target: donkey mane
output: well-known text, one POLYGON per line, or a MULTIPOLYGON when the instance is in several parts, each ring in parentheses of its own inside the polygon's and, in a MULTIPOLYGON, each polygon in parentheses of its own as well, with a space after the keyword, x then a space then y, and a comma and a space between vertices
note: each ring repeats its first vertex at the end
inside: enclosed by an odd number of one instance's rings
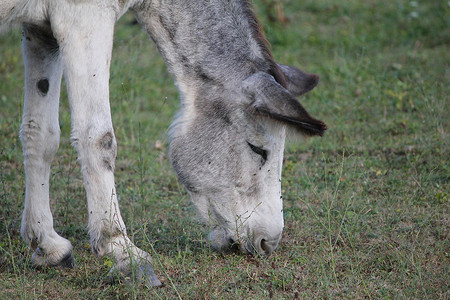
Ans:
POLYGON ((253 37, 256 41, 262 52, 263 56, 270 64, 270 68, 267 72, 274 77, 279 84, 285 88, 287 87, 287 82, 284 74, 281 69, 275 61, 271 51, 270 44, 264 34, 262 27, 255 14, 253 6, 249 0, 244 1, 243 7, 244 13, 247 17, 249 24, 251 28, 253 37))

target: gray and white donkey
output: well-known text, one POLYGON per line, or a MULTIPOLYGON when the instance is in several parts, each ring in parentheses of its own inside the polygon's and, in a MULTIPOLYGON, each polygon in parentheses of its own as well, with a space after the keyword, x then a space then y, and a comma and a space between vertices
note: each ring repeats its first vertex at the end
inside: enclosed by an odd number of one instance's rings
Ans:
POLYGON ((31 261, 38 266, 74 266, 71 242, 55 233, 49 202, 49 185, 50 165, 59 145, 60 133, 58 113, 61 80, 63 73, 66 79, 70 105, 72 126, 71 141, 77 150, 87 194, 89 220, 88 225, 92 250, 97 256, 110 255, 116 260, 115 269, 127 274, 134 265, 140 279, 156 287, 161 284, 152 268, 150 255, 134 245, 127 236, 125 225, 120 214, 113 174, 117 147, 110 114, 109 95, 109 72, 115 23, 129 8, 145 28, 163 56, 181 94, 181 111, 170 131, 170 156, 174 169, 187 189, 200 214, 211 226, 209 237, 212 246, 221 252, 235 248, 251 254, 270 254, 278 245, 284 224, 281 191, 281 173, 286 127, 307 136, 322 135, 327 128, 324 123, 311 117, 294 96, 303 94, 316 86, 319 77, 275 62, 248 0, 0 0, 0 27, 16 22, 23 25, 23 55, 25 63, 25 104, 20 134, 23 145, 26 187, 21 233, 25 241, 35 250, 31 261))

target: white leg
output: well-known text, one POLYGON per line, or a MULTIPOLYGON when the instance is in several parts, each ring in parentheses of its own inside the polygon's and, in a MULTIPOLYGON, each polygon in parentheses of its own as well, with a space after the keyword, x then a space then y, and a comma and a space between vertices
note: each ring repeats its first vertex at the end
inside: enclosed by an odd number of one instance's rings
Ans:
POLYGON ((53 228, 53 221, 49 203, 49 186, 50 166, 53 158, 59 146, 60 131, 58 117, 60 87, 62 72, 62 67, 57 43, 48 29, 28 25, 23 27, 23 54, 25 65, 25 97, 23 119, 21 129, 21 140, 23 145, 24 163, 26 178, 25 206, 23 212, 21 233, 23 238, 32 248, 36 250, 32 257, 32 263, 39 266, 60 265, 73 268, 74 262, 71 254, 72 246, 70 242, 57 234, 53 228))
POLYGON ((151 258, 149 254, 136 247, 127 236, 125 226, 120 213, 114 182, 114 167, 117 147, 111 119, 109 101, 109 69, 111 56, 115 15, 115 11, 102 8, 100 12, 93 2, 86 2, 85 5, 78 5, 67 11, 70 15, 64 15, 64 23, 60 20, 52 20, 52 26, 56 37, 60 44, 71 110, 72 126, 71 140, 77 151, 87 194, 89 221, 88 226, 91 239, 91 247, 94 253, 100 256, 111 255, 116 261, 115 268, 123 273, 129 273, 133 264, 137 267, 136 274, 152 285, 156 286, 161 284, 151 268, 151 258), (68 23, 72 24, 69 30, 63 25, 68 23), (77 15, 84 16, 76 19, 77 15))

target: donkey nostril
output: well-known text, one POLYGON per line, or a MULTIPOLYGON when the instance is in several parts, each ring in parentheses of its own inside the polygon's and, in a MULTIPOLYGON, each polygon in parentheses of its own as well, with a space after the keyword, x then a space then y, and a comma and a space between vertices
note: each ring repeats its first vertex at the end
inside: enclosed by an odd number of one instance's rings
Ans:
POLYGON ((222 253, 225 253, 234 252, 239 249, 239 243, 235 242, 237 241, 231 237, 230 236, 226 231, 220 228, 216 228, 212 230, 211 230, 208 237, 211 247, 216 250, 222 253))
POLYGON ((256 241, 255 246, 258 249, 256 249, 259 254, 269 255, 277 248, 278 244, 278 239, 274 240, 268 240, 264 238, 261 239, 256 241))
POLYGON ((264 253, 269 254, 270 254, 271 250, 267 244, 267 243, 265 239, 261 239, 261 241, 260 246, 264 253))
POLYGON ((238 252, 239 250, 239 243, 234 240, 233 238, 229 238, 229 245, 228 247, 230 252, 238 252))
POLYGON ((270 255, 276 247, 277 245, 277 243, 270 242, 265 239, 261 239, 260 243, 259 247, 260 246, 261 251, 260 251, 261 253, 266 255, 270 255))

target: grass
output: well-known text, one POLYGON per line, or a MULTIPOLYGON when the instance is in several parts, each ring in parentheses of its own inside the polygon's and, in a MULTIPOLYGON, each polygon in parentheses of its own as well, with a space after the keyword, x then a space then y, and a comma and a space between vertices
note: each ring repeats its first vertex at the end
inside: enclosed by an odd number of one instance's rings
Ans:
POLYGON ((60 149, 53 164, 51 198, 56 230, 73 242, 77 269, 35 269, 30 266, 31 252, 21 240, 19 232, 25 185, 20 142, 18 135, 21 119, 23 91, 23 65, 20 52, 20 31, 14 28, 0 38, 0 298, 22 299, 61 298, 82 299, 129 298, 235 299, 350 298, 449 299, 449 231, 449 165, 450 7, 446 1, 382 1, 282 0, 287 23, 271 23, 261 1, 254 1, 277 60, 319 74, 322 80, 317 88, 300 99, 313 115, 325 121, 331 127, 324 137, 287 145, 283 177, 285 229, 279 248, 268 258, 232 254, 223 256, 211 250, 206 239, 207 228, 197 221, 195 212, 184 189, 177 180, 168 160, 166 131, 178 108, 177 92, 155 47, 139 27, 130 25, 131 18, 128 14, 117 24, 111 71, 111 109, 119 146, 116 175, 122 213, 133 240, 154 256, 154 267, 164 284, 162 288, 149 290, 139 285, 105 280, 112 261, 95 257, 89 252, 85 195, 75 151, 69 143, 70 119, 66 93, 62 94, 60 120, 62 132, 60 149))

